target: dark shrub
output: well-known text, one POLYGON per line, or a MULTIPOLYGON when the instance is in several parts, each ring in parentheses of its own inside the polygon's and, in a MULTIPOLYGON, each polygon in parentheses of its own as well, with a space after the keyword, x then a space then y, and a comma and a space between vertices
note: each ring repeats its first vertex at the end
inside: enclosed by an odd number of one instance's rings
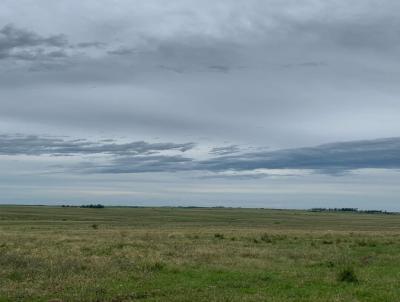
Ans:
POLYGON ((215 232, 214 237, 220 239, 224 239, 224 235, 220 233, 216 233, 215 232))
POLYGON ((265 235, 264 233, 261 237, 261 240, 267 243, 272 243, 273 241, 273 240, 270 235, 269 235, 265 233, 265 235))
POLYGON ((338 275, 338 281, 342 282, 357 283, 358 281, 358 279, 354 270, 352 267, 348 267, 341 270, 338 275))

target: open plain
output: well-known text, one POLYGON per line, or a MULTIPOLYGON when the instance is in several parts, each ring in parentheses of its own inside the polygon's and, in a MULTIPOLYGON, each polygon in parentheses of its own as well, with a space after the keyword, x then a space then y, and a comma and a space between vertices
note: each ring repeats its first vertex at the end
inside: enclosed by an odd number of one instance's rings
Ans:
POLYGON ((26 206, 0 206, 0 301, 225 301, 398 301, 400 293, 400 215, 315 212, 287 210, 208 208, 136 208, 112 207, 101 209, 66 207, 26 206))

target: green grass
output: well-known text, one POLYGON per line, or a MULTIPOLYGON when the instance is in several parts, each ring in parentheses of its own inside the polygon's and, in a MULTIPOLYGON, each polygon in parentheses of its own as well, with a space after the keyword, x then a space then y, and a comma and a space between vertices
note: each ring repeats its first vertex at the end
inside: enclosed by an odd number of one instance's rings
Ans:
POLYGON ((348 213, 314 213, 303 211, 290 211, 247 209, 121 208, 90 209, 72 208, 13 206, 0 206, 0 301, 239 301, 397 301, 400 294, 400 215, 375 215, 348 213))

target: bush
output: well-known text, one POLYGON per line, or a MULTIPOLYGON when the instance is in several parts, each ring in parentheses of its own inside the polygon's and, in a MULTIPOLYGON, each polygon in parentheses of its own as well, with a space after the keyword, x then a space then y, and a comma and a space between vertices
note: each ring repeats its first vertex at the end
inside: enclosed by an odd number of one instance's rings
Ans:
POLYGON ((273 242, 273 238, 268 234, 264 233, 266 234, 264 234, 261 236, 261 240, 267 243, 271 243, 273 242))
POLYGON ((341 270, 338 275, 338 281, 342 282, 357 283, 358 281, 358 279, 354 270, 352 267, 348 267, 341 270))
POLYGON ((216 233, 215 232, 214 237, 220 239, 224 239, 224 235, 220 233, 216 233))

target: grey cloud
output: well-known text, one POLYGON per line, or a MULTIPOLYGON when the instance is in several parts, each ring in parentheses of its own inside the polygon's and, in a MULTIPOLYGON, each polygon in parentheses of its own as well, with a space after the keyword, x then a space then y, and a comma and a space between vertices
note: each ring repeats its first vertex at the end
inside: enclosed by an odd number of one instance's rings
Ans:
MULTIPOLYGON (((32 64, 28 69, 29 72, 55 72, 66 71, 67 69, 72 67, 71 63, 59 60, 50 62, 46 61, 38 61, 33 60, 32 64)), ((64 58, 62 56, 58 58, 64 58)))
POLYGON ((234 170, 238 171, 260 169, 309 169, 322 173, 338 175, 346 171, 367 168, 396 169, 400 168, 400 138, 389 138, 385 139, 332 143, 333 144, 326 144, 314 147, 290 149, 264 152, 251 152, 243 154, 216 158, 198 163, 201 169, 215 171, 234 170))
POLYGON ((230 71, 230 67, 222 65, 211 65, 213 66, 209 66, 209 69, 213 71, 222 72, 224 72, 225 73, 230 71))
POLYGON ((216 147, 212 148, 209 153, 211 154, 218 155, 225 155, 239 152, 240 151, 240 147, 237 145, 228 145, 230 146, 216 147))
MULTIPOLYGON (((86 154, 91 153, 100 153, 97 149, 101 149, 103 153, 110 153, 117 156, 107 163, 100 165, 86 163, 74 168, 78 171, 89 173, 117 173, 169 172, 186 171, 198 171, 218 173, 214 175, 208 175, 204 177, 227 178, 254 178, 265 177, 267 173, 250 174, 240 174, 234 173, 266 169, 312 170, 318 173, 339 176, 345 175, 350 171, 369 168, 382 169, 400 169, 400 138, 389 138, 385 139, 332 143, 313 147, 267 151, 249 152, 237 155, 219 156, 206 160, 199 160, 179 155, 153 155, 151 151, 167 148, 185 151, 193 145, 176 145, 170 144, 159 146, 145 144, 145 149, 123 145, 118 146, 112 145, 107 145, 99 147, 83 146, 80 152, 86 154), (234 172, 230 174, 220 174, 220 172, 234 172)), ((224 149, 216 148, 217 152, 224 149)), ((79 142, 79 144, 86 144, 86 142, 79 142)), ((142 146, 143 142, 138 144, 142 146)))
POLYGON ((32 31, 27 30, 18 28, 12 24, 9 24, 0 29, 0 49, 4 50, 11 49, 17 47, 22 47, 43 45, 61 47, 67 46, 68 42, 65 35, 55 35, 48 37, 43 37, 37 34, 32 31))
POLYGON ((59 50, 55 51, 52 51, 48 53, 47 54, 48 57, 57 58, 64 58, 68 57, 67 53, 63 50, 59 50))
POLYGON ((116 49, 108 51, 107 52, 108 54, 113 55, 117 55, 122 56, 135 54, 139 51, 135 48, 121 47, 116 49))
MULTIPOLYGON (((198 178, 203 179, 213 179, 232 180, 250 180, 261 179, 269 177, 271 177, 271 175, 267 173, 246 174, 222 174, 214 173, 216 174, 212 174, 198 177, 198 178)), ((292 175, 283 175, 286 177, 292 175)))
POLYGON ((125 143, 120 143, 105 141, 95 142, 81 139, 75 140, 68 140, 63 138, 51 137, 42 137, 33 135, 29 136, 19 135, 0 135, 0 155, 49 155, 60 156, 106 154, 117 156, 135 155, 144 154, 152 154, 162 151, 173 150, 183 152, 190 150, 194 147, 194 143, 185 143, 181 144, 169 143, 151 143, 140 141, 125 143))
POLYGON ((327 64, 326 62, 318 61, 307 61, 309 62, 304 62, 292 64, 284 64, 283 67, 286 68, 307 67, 305 68, 312 68, 326 66, 327 64))
POLYGON ((161 64, 157 66, 159 69, 169 71, 180 74, 183 73, 183 70, 179 68, 168 66, 161 64))
POLYGON ((82 48, 103 48, 108 44, 103 42, 93 41, 95 42, 83 42, 76 44, 77 47, 82 48))
POLYGON ((188 157, 184 157, 180 155, 152 155, 146 156, 138 155, 140 156, 126 157, 119 157, 112 160, 109 164, 101 165, 94 165, 90 163, 84 163, 76 168, 80 173, 108 173, 112 174, 135 173, 158 172, 173 172, 193 170, 194 159, 188 157))
MULTIPOLYGON (((68 54, 63 50, 51 51, 47 52, 42 49, 38 49, 17 51, 6 55, 2 58, 11 58, 16 60, 33 61, 39 62, 44 61, 44 62, 55 59, 66 58, 68 57, 68 54)), ((54 62, 52 62, 52 64, 57 64, 54 62)))
POLYGON ((135 69, 144 71, 161 69, 178 73, 205 72, 215 72, 226 73, 235 68, 239 68, 236 66, 239 56, 238 50, 239 45, 228 40, 212 38, 206 35, 201 35, 197 36, 189 36, 182 40, 182 39, 172 37, 166 40, 150 39, 142 45, 136 47, 128 46, 123 46, 107 51, 108 54, 116 60, 125 61, 135 65, 135 69))
POLYGON ((353 13, 345 13, 345 10, 341 15, 339 10, 334 14, 330 14, 323 10, 320 15, 298 20, 284 17, 279 20, 288 35, 293 37, 298 40, 304 41, 319 47, 330 47, 341 48, 351 50, 359 50, 388 51, 388 52, 396 50, 400 45, 399 27, 400 23, 394 11, 400 8, 399 4, 394 4, 393 10, 389 9, 390 5, 382 6, 383 9, 378 12, 373 10, 373 5, 369 6, 367 5, 358 11, 355 9, 353 13), (286 26, 283 25, 286 21, 286 26))
MULTIPOLYGON (((318 173, 340 176, 357 169, 375 168, 380 169, 400 169, 400 138, 388 138, 383 139, 333 143, 313 147, 289 149, 270 151, 247 152, 242 154, 216 157, 206 160, 196 160, 192 158, 177 156, 139 156, 116 158, 106 165, 97 167, 93 166, 89 171, 93 173, 129 173, 152 172, 191 171, 221 172, 228 171, 251 171, 259 169, 281 169, 312 170, 318 173)), ((215 177, 229 177, 226 175, 220 175, 216 174, 215 177)), ((249 175, 249 177, 258 177, 262 175, 249 175)), ((235 175, 239 177, 244 175, 235 175)))
POLYGON ((7 58, 12 58, 24 60, 30 60, 47 55, 51 56, 58 52, 56 51, 52 51, 48 53, 42 47, 48 47, 63 48, 68 46, 68 41, 65 35, 53 35, 48 37, 44 37, 32 31, 16 27, 12 24, 9 24, 0 29, 0 58, 4 59, 7 58))
POLYGON ((236 43, 222 39, 217 39, 205 36, 192 36, 185 41, 173 40, 159 42, 155 50, 149 52, 149 55, 161 62, 167 62, 175 68, 188 71, 202 71, 206 70, 214 72, 227 72, 237 64, 236 61, 239 57, 238 48, 240 47, 236 43))
POLYGON ((86 62, 90 62, 91 58, 89 54, 90 48, 102 49, 106 47, 106 43, 96 41, 84 42, 73 44, 70 43, 66 35, 61 34, 46 36, 41 35, 33 31, 18 27, 13 24, 6 24, 0 31, 0 59, 14 61, 23 61, 27 62, 29 71, 43 71, 47 72, 65 70, 75 64, 86 62))
POLYGON ((369 168, 390 169, 400 169, 400 138, 393 138, 333 143, 312 147, 265 151, 247 152, 235 155, 224 155, 234 153, 239 149, 236 145, 212 148, 212 154, 217 156, 207 160, 199 160, 179 155, 164 155, 155 153, 172 150, 184 152, 194 148, 194 143, 151 143, 140 141, 125 143, 119 143, 106 140, 96 142, 80 139, 70 140, 63 138, 16 135, 0 135, 0 155, 64 155, 62 156, 104 154, 114 156, 107 164, 80 166, 83 171, 94 173, 129 173, 152 172, 193 171, 221 172, 228 171, 250 171, 260 169, 300 169, 313 170, 319 173, 339 176, 353 170, 369 168))

